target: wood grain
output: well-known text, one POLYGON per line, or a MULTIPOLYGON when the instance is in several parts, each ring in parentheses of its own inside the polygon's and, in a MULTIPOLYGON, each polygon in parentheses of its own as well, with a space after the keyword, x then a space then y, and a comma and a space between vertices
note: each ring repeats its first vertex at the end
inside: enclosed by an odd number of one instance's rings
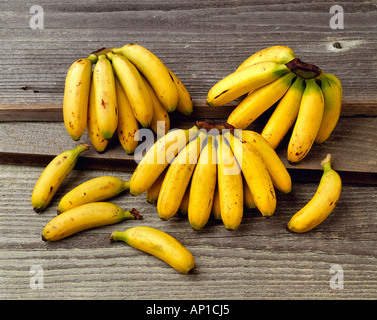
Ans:
POLYGON ((41 233, 45 224, 56 215, 56 208, 61 197, 79 183, 104 174, 112 174, 124 179, 130 179, 130 173, 115 171, 89 170, 74 170, 61 186, 47 210, 40 214, 35 214, 29 201, 34 184, 43 168, 25 166, 2 165, 0 173, 0 253, 0 276, 0 298, 5 299, 125 299, 286 299, 374 299, 376 294, 376 256, 375 251, 377 222, 375 212, 377 197, 376 188, 360 185, 348 184, 344 186, 338 206, 324 223, 306 234, 292 234, 285 229, 285 225, 293 214, 309 200, 317 187, 317 183, 295 183, 292 193, 288 195, 278 194, 278 205, 275 214, 269 218, 261 217, 255 209, 245 211, 241 226, 234 232, 226 231, 221 222, 211 220, 205 228, 198 232, 192 230, 185 216, 176 216, 166 222, 159 219, 155 206, 146 202, 145 193, 135 198, 126 192, 111 201, 125 208, 137 208, 145 219, 140 221, 125 221, 118 224, 85 231, 55 243, 46 243, 41 240, 41 233), (115 229, 124 230, 135 225, 148 225, 170 233, 185 245, 194 255, 196 266, 194 274, 187 276, 180 274, 163 262, 153 257, 119 242, 109 244, 109 236, 115 229), (33 265, 42 266, 44 273, 44 290, 32 290, 29 285, 32 274, 28 272, 33 265), (330 289, 330 268, 334 265, 340 265, 344 272, 344 290, 330 289))

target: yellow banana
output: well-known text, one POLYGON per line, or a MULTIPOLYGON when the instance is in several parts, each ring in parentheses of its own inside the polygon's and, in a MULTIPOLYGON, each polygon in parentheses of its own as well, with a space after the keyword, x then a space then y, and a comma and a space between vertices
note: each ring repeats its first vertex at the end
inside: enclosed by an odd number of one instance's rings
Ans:
POLYGON ((176 239, 170 235, 160 230, 154 228, 143 226, 138 226, 122 231, 115 231, 111 234, 110 241, 123 241, 130 246, 159 258, 181 273, 188 274, 192 273, 195 265, 193 255, 176 239))
POLYGON ((144 192, 149 189, 164 170, 171 162, 179 151, 184 148, 188 141, 194 138, 198 133, 197 127, 193 126, 191 129, 181 130, 171 130, 164 136, 158 139, 148 151, 138 164, 131 178, 130 191, 131 194, 136 196, 144 192))
POLYGON ((73 169, 78 159, 78 156, 83 152, 89 149, 89 145, 83 143, 78 145, 75 149, 65 151, 55 157, 46 167, 36 183, 32 194, 31 201, 34 211, 38 213, 45 209, 66 177, 73 169))
POLYGON ((148 82, 144 76, 142 76, 145 85, 150 96, 153 108, 153 115, 152 120, 150 126, 152 129, 159 137, 165 135, 170 129, 170 120, 168 112, 166 110, 157 97, 152 87, 149 82, 148 82))
POLYGON ((231 113, 228 118, 227 122, 231 125, 238 129, 244 129, 250 125, 255 120, 281 98, 288 90, 294 77, 294 73, 289 73, 250 93, 231 113))
POLYGON ((151 123, 153 115, 153 109, 152 102, 141 76, 141 75, 135 66, 125 57, 121 55, 110 52, 107 55, 112 62, 113 67, 117 77, 119 80, 123 88, 130 103, 135 116, 142 126, 143 127, 149 127, 151 123))
POLYGON ((94 82, 92 80, 89 99, 88 110, 87 129, 89 138, 92 145, 97 152, 100 153, 104 152, 108 144, 108 140, 105 139, 102 135, 98 125, 96 109, 95 102, 95 97, 94 93, 93 84, 94 82))
POLYGON ((337 77, 331 74, 324 74, 319 77, 319 79, 321 82, 321 88, 323 93, 324 99, 324 112, 321 124, 315 140, 316 143, 321 143, 327 140, 333 131, 339 119, 341 111, 342 103, 342 95, 343 95, 341 83, 337 77))
POLYGON ((276 108, 273 112, 262 131, 261 135, 265 138, 272 147, 272 148, 276 149, 294 123, 297 117, 302 97, 305 87, 305 83, 303 79, 298 77, 294 81, 291 86, 279 102, 276 108))
POLYGON ((235 130, 235 135, 240 139, 247 144, 257 152, 262 158, 267 168, 271 178, 274 186, 280 191, 286 193, 290 193, 292 189, 292 185, 291 176, 275 151, 263 137, 258 133, 254 131, 248 130, 235 130))
POLYGON ((222 222, 227 230, 235 230, 241 223, 243 215, 243 201, 244 197, 243 192, 243 182, 241 169, 231 149, 224 139, 222 135, 218 135, 216 138, 217 147, 218 177, 218 185, 220 210, 222 222))
POLYGON ((79 185, 73 189, 63 196, 58 206, 58 214, 69 210, 76 207, 87 203, 103 201, 114 197, 124 191, 129 189, 130 185, 129 181, 124 181, 118 177, 112 176, 101 176, 96 178, 91 179, 79 185))
POLYGON ((190 115, 193 111, 193 102, 191 96, 189 92, 185 86, 180 80, 172 71, 168 69, 168 71, 174 82, 176 86, 178 94, 178 100, 176 110, 186 115, 190 115))
POLYGON ((119 80, 116 76, 116 89, 118 109, 118 119, 117 134, 120 142, 122 146, 127 154, 133 154, 139 142, 139 125, 127 96, 119 81, 119 80))
POLYGON ((153 88, 162 104, 169 113, 176 109, 178 100, 178 94, 176 86, 165 65, 157 56, 147 49, 140 45, 136 44, 127 44, 122 47, 112 49, 113 53, 121 54, 131 61, 136 67, 147 79, 153 88))
POLYGON ((206 132, 200 130, 198 136, 187 144, 178 154, 169 167, 167 171, 163 182, 161 188, 157 202, 157 210, 159 215, 162 220, 167 220, 176 214, 182 201, 186 189, 189 183, 196 164, 206 136, 206 132))
POLYGON ((256 206, 252 195, 250 189, 247 184, 243 177, 244 198, 244 204, 247 209, 252 209, 256 208, 256 206))
POLYGON ((324 100, 321 88, 320 88, 315 79, 306 80, 306 87, 302 97, 299 111, 288 146, 287 155, 288 161, 295 163, 301 161, 311 149, 320 127, 324 110, 324 100))
POLYGON ((92 74, 92 64, 95 63, 96 56, 91 54, 88 58, 80 59, 74 62, 69 69, 66 76, 63 104, 63 116, 66 129, 70 136, 74 140, 79 140, 86 128, 87 122, 88 101, 92 74))
POLYGON ((97 62, 94 67, 93 74, 93 80, 94 84, 93 88, 94 92, 98 126, 102 135, 106 139, 111 139, 117 128, 118 122, 118 109, 117 104, 115 80, 113 68, 111 62, 107 59, 106 55, 100 55, 97 62))
POLYGON ((187 215, 188 213, 188 207, 190 195, 190 182, 186 189, 182 200, 178 210, 178 213, 182 215, 187 215))
POLYGON ((217 167, 216 150, 212 136, 208 136, 208 139, 201 152, 193 174, 189 193, 188 214, 189 223, 194 230, 199 230, 205 226, 211 214, 214 194, 217 178, 217 167))
POLYGON ((327 157, 322 161, 321 165, 323 168, 323 174, 315 194, 309 202, 291 218, 287 225, 288 230, 298 233, 306 232, 316 227, 326 219, 334 209, 340 196, 342 185, 341 179, 338 173, 331 168, 331 155, 327 155, 327 157))
POLYGON ((81 231, 106 225, 114 224, 126 219, 130 220, 133 219, 141 219, 140 215, 136 209, 132 209, 131 211, 126 211, 114 204, 106 202, 94 202, 79 206, 64 212, 58 215, 48 222, 43 231, 42 238, 45 241, 57 241, 72 235, 81 231))
POLYGON ((164 169, 164 170, 155 181, 150 188, 146 190, 146 198, 147 202, 152 203, 156 203, 158 198, 159 192, 167 170, 167 168, 164 169))
POLYGON ((286 46, 279 45, 275 46, 268 47, 252 55, 240 64, 236 71, 253 64, 258 63, 264 61, 272 61, 277 63, 284 64, 294 59, 295 55, 292 49, 286 46))
POLYGON ((207 103, 211 106, 221 106, 249 92, 266 85, 279 78, 284 74, 289 72, 289 70, 284 64, 280 64, 270 61, 265 61, 241 69, 227 76, 215 84, 208 93, 207 98, 207 103))
POLYGON ((221 219, 221 211, 219 195, 219 191, 218 184, 216 184, 216 186, 214 194, 212 209, 212 211, 211 211, 214 218, 214 219, 219 220, 221 219))
POLYGON ((261 156, 254 149, 250 148, 248 144, 244 143, 227 131, 224 137, 228 140, 235 156, 242 170, 243 176, 251 192, 256 206, 263 216, 271 216, 274 212, 276 208, 276 196, 274 186, 271 177, 265 164, 261 156))

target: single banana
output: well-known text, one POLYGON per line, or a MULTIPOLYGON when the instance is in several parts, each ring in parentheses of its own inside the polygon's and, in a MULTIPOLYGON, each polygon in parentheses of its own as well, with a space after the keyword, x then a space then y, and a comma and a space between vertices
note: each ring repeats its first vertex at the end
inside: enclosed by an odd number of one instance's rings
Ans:
POLYGON ((208 221, 212 210, 214 194, 217 180, 217 162, 216 149, 214 145, 214 141, 212 136, 208 136, 207 141, 202 150, 199 157, 198 162, 193 173, 189 195, 188 214, 189 223, 194 230, 198 230, 204 227, 208 221))
POLYGON ((152 87, 143 75, 142 77, 143 81, 145 85, 150 96, 153 108, 153 115, 152 120, 150 126, 155 133, 160 137, 166 134, 170 129, 170 118, 168 113, 157 97, 152 87))
POLYGON ((248 186, 244 178, 243 179, 244 197, 244 206, 248 209, 255 209, 256 207, 254 200, 249 187, 248 186))
POLYGON ((220 205, 219 192, 218 184, 217 182, 214 194, 212 209, 212 211, 211 211, 214 218, 214 219, 219 220, 221 219, 221 209, 220 205))
POLYGON ((283 139, 289 130, 293 125, 297 117, 302 97, 305 87, 305 82, 301 77, 297 77, 283 97, 282 97, 262 131, 261 135, 265 138, 272 147, 272 148, 276 149, 283 139))
POLYGON ((321 124, 315 140, 316 143, 322 143, 327 140, 333 131, 335 127, 338 122, 341 112, 342 102, 342 94, 343 96, 342 86, 338 78, 331 74, 323 74, 318 78, 321 82, 321 87, 324 97, 324 112, 321 124))
POLYGON ((180 150, 185 147, 188 142, 192 139, 195 138, 198 133, 197 127, 193 126, 192 128, 184 130, 171 130, 164 136, 158 139, 146 153, 142 159, 138 164, 132 176, 130 186, 130 193, 135 196, 139 195, 149 189, 164 170, 169 165, 180 150))
POLYGON ((157 56, 143 46, 136 44, 127 44, 122 47, 112 49, 113 53, 120 54, 128 58, 147 79, 153 88, 162 104, 169 113, 176 109, 178 100, 178 94, 176 86, 165 65, 157 56))
POLYGON ((289 70, 284 64, 280 64, 270 61, 265 61, 246 67, 227 76, 215 84, 208 93, 206 101, 211 106, 221 106, 249 92, 264 86, 279 78, 284 74, 289 72, 289 70))
POLYGON ((186 189, 189 183, 195 167, 205 139, 207 135, 205 131, 199 131, 198 137, 187 144, 178 154, 169 167, 167 171, 163 182, 161 188, 157 202, 157 209, 159 216, 162 220, 168 220, 178 212, 181 203, 186 189))
MULTIPOLYGON (((217 168, 218 174, 218 186, 220 210, 221 219, 227 230, 235 230, 240 224, 242 220, 244 207, 243 201, 244 197, 243 192, 243 182, 241 169, 229 145, 227 144, 222 135, 216 136, 217 149, 217 160, 218 164, 217 168)), ((216 219, 218 216, 214 210, 213 212, 216 219)))
POLYGON ((274 186, 280 191, 286 193, 290 193, 292 189, 292 185, 291 176, 275 151, 263 137, 258 133, 254 131, 248 130, 235 130, 235 135, 244 142, 256 151, 262 158, 267 168, 271 178, 274 186))
POLYGON ((146 190, 146 198, 147 202, 152 203, 157 203, 158 196, 161 188, 162 183, 166 174, 167 168, 164 169, 164 170, 155 181, 150 188, 146 190))
POLYGON ((93 88, 95 96, 95 102, 97 117, 97 122, 102 136, 106 139, 111 139, 117 128, 118 122, 118 111, 116 93, 115 79, 112 65, 105 55, 100 55, 97 62, 94 67, 93 74, 93 80, 94 84, 93 88))
POLYGON ((123 241, 130 246, 154 256, 164 261, 176 270, 182 273, 187 274, 192 273, 195 265, 193 256, 190 251, 185 248, 179 241, 170 235, 160 230, 154 228, 143 226, 138 226, 122 231, 115 231, 111 234, 110 241, 123 241))
POLYGON ((121 55, 110 52, 107 55, 112 62, 113 67, 117 77, 119 80, 125 92, 133 110, 135 116, 142 126, 143 127, 149 127, 151 123, 153 115, 153 109, 152 102, 141 76, 141 75, 135 66, 125 57, 121 55))
POLYGON ((80 59, 74 62, 70 67, 67 73, 65 81, 65 86, 63 102, 63 118, 66 129, 72 139, 78 141, 86 129, 87 121, 88 102, 91 83, 92 71, 92 65, 96 60, 96 56, 91 54, 88 58, 80 59))
POLYGON ((227 122, 231 125, 238 129, 244 129, 247 127, 263 113, 284 96, 291 84, 294 77, 294 73, 288 73, 268 84, 250 93, 231 113, 228 118, 227 122))
POLYGON ((95 103, 95 98, 93 86, 94 86, 93 81, 91 83, 90 95, 89 98, 88 110, 87 129, 89 138, 92 145, 97 152, 101 153, 105 151, 108 144, 108 140, 103 137, 98 125, 96 108, 95 103))
POLYGON ((306 87, 302 97, 299 111, 288 146, 287 155, 288 162, 296 163, 302 160, 310 150, 314 142, 320 128, 324 110, 324 100, 321 88, 320 88, 315 79, 306 80, 306 87))
POLYGON ((127 154, 133 154, 139 142, 139 125, 127 96, 117 77, 116 78, 116 90, 118 109, 118 121, 117 132, 118 138, 123 148, 127 154))
POLYGON ((176 86, 178 94, 178 100, 176 110, 183 114, 188 115, 192 114, 193 110, 193 102, 190 93, 182 82, 172 71, 168 69, 168 71, 174 82, 176 86))
POLYGON ((334 209, 339 199, 342 186, 342 182, 338 173, 331 168, 331 155, 329 154, 321 163, 323 170, 323 174, 315 194, 309 202, 291 218, 287 225, 288 230, 297 233, 304 233, 316 227, 326 219, 334 209))
POLYGON ((65 151, 58 155, 46 166, 36 183, 31 197, 31 201, 34 211, 38 213, 45 209, 66 177, 73 169, 77 161, 80 154, 90 148, 88 144, 83 143, 78 145, 75 149, 65 151))
POLYGON ((114 224, 126 219, 130 220, 135 219, 140 219, 142 218, 136 209, 132 209, 131 211, 126 211, 114 204, 107 202, 94 202, 79 206, 64 212, 58 215, 48 222, 43 231, 42 238, 45 241, 58 241, 81 231, 106 225, 114 224))
POLYGON ((130 185, 130 181, 125 181, 117 177, 113 176, 102 176, 95 178, 91 179, 79 185, 73 189, 63 196, 58 206, 58 214, 69 210, 81 205, 93 202, 98 202, 106 200, 114 197, 126 190, 129 190, 130 185))
POLYGON ((243 176, 251 192, 257 209, 261 212, 263 216, 271 216, 274 212, 276 208, 276 196, 274 186, 270 175, 268 169, 259 153, 254 149, 250 148, 248 144, 244 143, 236 137, 234 137, 231 133, 227 132, 223 136, 227 139, 242 170, 243 176))
POLYGON ((295 55, 292 49, 286 46, 279 45, 275 46, 268 47, 252 55, 240 64, 236 71, 238 71, 243 68, 251 65, 257 63, 265 61, 272 61, 277 63, 284 64, 294 59, 295 55))

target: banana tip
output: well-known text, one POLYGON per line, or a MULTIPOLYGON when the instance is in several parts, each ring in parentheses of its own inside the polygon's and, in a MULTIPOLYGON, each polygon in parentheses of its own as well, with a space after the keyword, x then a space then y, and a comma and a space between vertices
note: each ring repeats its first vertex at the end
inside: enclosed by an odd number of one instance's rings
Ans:
POLYGON ((327 156, 325 157, 326 158, 322 160, 321 165, 324 165, 326 163, 331 162, 331 154, 327 154, 327 156))
POLYGON ((42 211, 41 208, 37 207, 34 207, 33 209, 36 213, 40 213, 42 211))
POLYGON ((140 214, 137 209, 133 208, 130 212, 135 218, 135 219, 139 220, 143 220, 143 218, 140 214))

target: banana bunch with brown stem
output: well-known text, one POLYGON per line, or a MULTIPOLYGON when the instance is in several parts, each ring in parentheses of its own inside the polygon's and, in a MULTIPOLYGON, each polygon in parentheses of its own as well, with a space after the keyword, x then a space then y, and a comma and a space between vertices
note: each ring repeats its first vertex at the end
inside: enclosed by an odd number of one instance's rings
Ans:
POLYGON ((135 196, 146 192, 147 200, 152 203, 157 203, 157 210, 161 219, 165 220, 169 219, 179 212, 183 213, 187 212, 189 223, 194 230, 199 230, 206 225, 212 212, 215 218, 220 219, 228 230, 234 230, 240 225, 243 215, 244 208, 257 208, 263 216, 271 216, 276 208, 276 189, 284 193, 289 193, 292 188, 291 177, 275 151, 261 135, 253 131, 247 130, 235 130, 229 125, 209 120, 197 121, 193 128, 182 130, 172 130, 155 142, 142 159, 135 170, 130 181, 130 193, 135 196))
POLYGON ((246 94, 242 101, 238 104, 228 117, 228 123, 237 129, 245 129, 272 106, 277 105, 261 133, 274 149, 280 144, 286 134, 293 128, 288 146, 287 155, 288 162, 296 163, 302 160, 308 153, 312 147, 313 143, 321 143, 327 140, 333 131, 340 117, 342 101, 342 87, 338 78, 332 74, 326 73, 316 66, 304 62, 297 58, 291 48, 284 46, 273 46, 264 49, 247 58, 235 71, 218 82, 209 91, 207 97, 207 103, 214 107, 223 105, 246 94))
POLYGON ((79 140, 86 128, 91 142, 97 152, 104 152, 110 139, 116 134, 127 154, 132 154, 135 150, 139 141, 138 133, 139 127, 149 127, 160 137, 170 130, 170 114, 176 110, 186 115, 190 115, 193 110, 193 102, 187 89, 174 73, 166 67, 162 61, 149 50, 138 44, 127 44, 120 48, 102 48, 91 54, 86 58, 75 61, 70 67, 66 76, 63 106, 63 116, 66 129, 73 140, 79 140))

